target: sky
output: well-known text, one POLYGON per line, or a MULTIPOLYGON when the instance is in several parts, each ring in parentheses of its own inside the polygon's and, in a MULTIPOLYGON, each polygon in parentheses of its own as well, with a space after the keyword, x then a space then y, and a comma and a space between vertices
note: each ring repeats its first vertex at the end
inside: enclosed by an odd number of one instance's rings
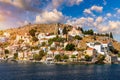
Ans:
POLYGON ((92 29, 96 31, 94 32, 105 33, 112 32, 116 40, 120 41, 120 4, 120 0, 0 0, 0 30, 2 30, 10 28, 20 27, 29 23, 36 24, 40 24, 45 23, 43 24, 57 23, 61 23, 68 24, 81 27, 85 29, 92 29))

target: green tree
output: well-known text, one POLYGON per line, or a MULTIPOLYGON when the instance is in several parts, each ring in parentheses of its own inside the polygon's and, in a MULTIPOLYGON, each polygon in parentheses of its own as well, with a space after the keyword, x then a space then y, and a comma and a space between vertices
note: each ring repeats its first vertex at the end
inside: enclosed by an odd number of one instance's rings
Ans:
POLYGON ((74 38, 78 40, 83 40, 81 39, 83 38, 78 35, 77 34, 74 38))
POLYGON ((29 32, 29 34, 33 37, 34 37, 36 32, 38 32, 34 29, 31 29, 29 32))
POLYGON ((119 52, 118 57, 120 57, 120 53, 119 52))
POLYGON ((94 32, 91 28, 90 30, 86 30, 85 29, 84 34, 93 35, 94 33, 94 32))
POLYGON ((99 56, 98 54, 97 61, 96 63, 99 64, 103 64, 105 59, 105 56, 100 54, 99 56))
POLYGON ((113 35, 111 31, 110 33, 110 38, 112 38, 113 40, 113 35))
POLYGON ((18 53, 15 53, 13 58, 16 59, 18 59, 18 53))
POLYGON ((65 40, 65 38, 57 37, 56 35, 56 37, 48 40, 49 45, 50 45, 54 42, 64 42, 65 40))
POLYGON ((70 58, 66 55, 63 55, 63 59, 68 59, 70 58))
POLYGON ((63 35, 66 35, 66 42, 67 40, 67 36, 68 32, 67 27, 64 27, 63 30, 63 35))
POLYGON ((61 59, 61 55, 56 55, 55 58, 55 60, 60 61, 61 61, 62 57, 61 59))
POLYGON ((76 50, 75 49, 75 45, 71 43, 72 44, 67 44, 65 48, 65 50, 70 51, 76 50))
POLYGON ((92 59, 93 58, 88 55, 85 55, 85 60, 87 61, 91 61, 92 59))
POLYGON ((38 41, 38 37, 37 39, 34 35, 32 38, 33 41, 37 42, 38 41))
POLYGON ((83 33, 84 32, 83 28, 79 27, 78 26, 78 30, 79 30, 83 33))
POLYGON ((43 50, 42 50, 40 52, 39 50, 39 55, 40 61, 46 54, 46 52, 45 54, 43 50))
POLYGON ((38 60, 38 61, 42 59, 39 57, 39 54, 33 54, 33 58, 34 60, 38 60))
POLYGON ((76 56, 74 55, 72 55, 71 58, 76 58, 76 56))
POLYGON ((45 54, 43 50, 42 50, 38 52, 40 53, 38 54, 34 54, 33 57, 34 60, 38 60, 38 61, 42 59, 46 54, 46 52, 45 54))
POLYGON ((9 50, 7 49, 6 48, 4 52, 6 53, 4 54, 9 54, 9 50))

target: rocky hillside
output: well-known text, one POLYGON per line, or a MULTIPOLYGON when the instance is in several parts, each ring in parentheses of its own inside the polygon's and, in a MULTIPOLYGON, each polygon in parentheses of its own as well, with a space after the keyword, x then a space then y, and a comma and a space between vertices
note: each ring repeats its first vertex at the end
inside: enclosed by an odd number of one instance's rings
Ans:
POLYGON ((55 29, 55 27, 59 26, 60 27, 62 28, 66 26, 67 27, 71 27, 68 25, 62 24, 56 25, 58 24, 33 24, 35 25, 30 24, 32 25, 27 25, 22 27, 10 29, 5 30, 5 32, 8 32, 12 35, 17 35, 15 34, 23 35, 24 35, 24 34, 29 32, 29 30, 34 29, 38 30, 37 31, 37 32, 50 33, 54 33, 55 29))
MULTIPOLYGON (((33 24, 35 25, 29 24, 31 25, 27 25, 22 27, 12 29, 8 29, 3 31, 0 31, 1 32, 9 32, 11 35, 11 43, 14 38, 15 40, 16 35, 24 35, 26 33, 30 33, 28 32, 32 29, 36 29, 38 31, 36 32, 50 33, 54 33, 56 27, 58 26, 62 28, 64 28, 66 26, 69 30, 73 27, 72 26, 64 24, 58 24, 60 25, 54 24, 33 24)), ((94 41, 93 36, 87 36, 83 38, 80 42, 81 43, 79 43, 81 48, 84 49, 86 48, 86 42, 93 42, 94 41)), ((114 40, 111 40, 113 44, 113 45, 115 48, 116 49, 120 51, 120 43, 114 40)), ((95 38, 99 41, 102 40, 100 39, 105 37, 102 36, 98 36, 95 38)))

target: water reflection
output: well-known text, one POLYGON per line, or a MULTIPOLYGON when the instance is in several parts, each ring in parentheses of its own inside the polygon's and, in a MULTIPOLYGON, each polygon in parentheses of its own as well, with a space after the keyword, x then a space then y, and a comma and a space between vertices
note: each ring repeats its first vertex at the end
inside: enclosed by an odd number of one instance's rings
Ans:
POLYGON ((119 77, 120 79, 119 73, 120 75, 120 65, 49 65, 37 63, 21 64, 8 64, 4 63, 6 64, 0 64, 0 80, 111 80, 115 79, 113 80, 118 80, 119 77))

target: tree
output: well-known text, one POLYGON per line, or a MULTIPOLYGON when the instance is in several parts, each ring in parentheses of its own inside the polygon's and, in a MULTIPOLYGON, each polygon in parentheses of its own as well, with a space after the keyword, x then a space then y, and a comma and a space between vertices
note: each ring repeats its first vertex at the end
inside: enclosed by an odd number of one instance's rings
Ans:
POLYGON ((60 56, 59 54, 55 56, 55 60, 60 61, 61 61, 61 54, 60 56))
POLYGON ((33 37, 34 37, 36 32, 38 32, 34 29, 31 29, 29 32, 29 34, 33 37))
POLYGON ((65 40, 65 38, 57 37, 56 35, 56 37, 48 40, 49 45, 50 45, 54 42, 64 42, 65 40))
POLYGON ((111 31, 110 33, 110 38, 112 38, 113 40, 113 35, 111 31))
POLYGON ((33 41, 37 42, 38 41, 38 37, 37 39, 34 35, 32 38, 33 41))
POLYGON ((39 54, 40 60, 46 55, 46 52, 45 54, 43 50, 42 50, 38 52, 40 53, 39 54))
POLYGON ((99 56, 98 54, 97 61, 96 63, 99 64, 103 64, 105 59, 105 56, 101 54, 99 56))
POLYGON ((71 58, 76 58, 76 56, 74 55, 72 55, 71 58))
POLYGON ((85 55, 86 62, 87 61, 91 61, 92 59, 93 58, 88 55, 85 55))
POLYGON ((78 26, 78 30, 79 30, 83 33, 84 32, 83 28, 79 27, 78 26))
POLYGON ((94 32, 91 28, 90 30, 86 30, 85 29, 84 34, 93 35, 94 33, 94 32))
POLYGON ((46 52, 45 54, 43 50, 42 50, 38 52, 40 53, 38 54, 34 54, 33 57, 34 60, 38 60, 38 61, 42 59, 46 54, 46 52))
POLYGON ((78 40, 83 40, 81 39, 83 38, 78 35, 77 34, 74 38, 78 40))
POLYGON ((70 51, 76 50, 75 49, 75 45, 71 43, 72 44, 67 44, 65 48, 65 50, 70 51))
POLYGON ((18 53, 15 53, 14 55, 14 59, 17 59, 18 57, 18 53))
POLYGON ((38 60, 38 61, 42 59, 39 57, 39 54, 33 54, 33 58, 34 60, 38 60))
POLYGON ((7 49, 6 48, 4 52, 6 53, 4 54, 9 54, 9 50, 7 49))
POLYGON ((63 59, 68 59, 70 58, 66 55, 63 55, 63 59))
POLYGON ((66 42, 67 40, 67 33, 68 35, 67 27, 64 27, 63 31, 63 35, 66 35, 66 42))

